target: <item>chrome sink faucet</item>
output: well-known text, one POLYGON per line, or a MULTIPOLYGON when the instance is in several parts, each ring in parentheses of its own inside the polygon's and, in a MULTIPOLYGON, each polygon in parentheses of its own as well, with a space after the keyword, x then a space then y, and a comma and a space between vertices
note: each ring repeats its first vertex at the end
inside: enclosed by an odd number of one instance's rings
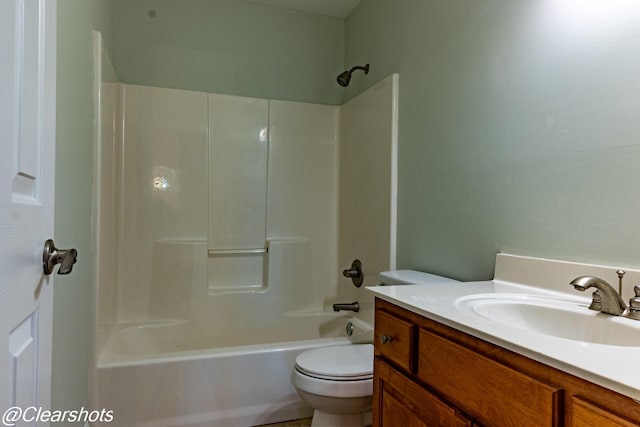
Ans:
POLYGON ((623 314, 627 308, 619 293, 609 284, 605 281, 597 277, 591 276, 580 276, 570 282, 570 283, 577 291, 584 291, 589 288, 594 287, 599 291, 593 293, 594 301, 589 308, 601 311, 603 313, 619 316, 623 314), (598 296, 600 300, 598 305, 598 296))

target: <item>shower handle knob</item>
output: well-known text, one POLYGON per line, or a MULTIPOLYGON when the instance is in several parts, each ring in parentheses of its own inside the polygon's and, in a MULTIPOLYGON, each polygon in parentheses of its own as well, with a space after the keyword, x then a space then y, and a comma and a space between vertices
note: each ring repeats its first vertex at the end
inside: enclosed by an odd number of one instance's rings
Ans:
POLYGON ((353 283, 356 287, 360 287, 362 285, 364 277, 362 268, 362 264, 360 260, 355 259, 352 263, 350 268, 343 270, 343 277, 351 278, 353 283))
POLYGON ((357 269, 346 269, 344 270, 343 271, 343 275, 346 277, 351 278, 358 277, 361 275, 361 271, 357 269))

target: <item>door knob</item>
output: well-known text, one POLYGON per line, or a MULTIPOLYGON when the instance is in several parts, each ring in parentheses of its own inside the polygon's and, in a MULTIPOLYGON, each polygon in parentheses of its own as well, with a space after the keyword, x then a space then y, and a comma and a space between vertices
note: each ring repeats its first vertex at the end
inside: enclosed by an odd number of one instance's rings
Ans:
POLYGON ((43 253, 43 269, 45 275, 50 275, 53 271, 55 264, 61 264, 58 270, 58 274, 69 274, 77 260, 77 253, 76 249, 60 249, 56 248, 53 239, 48 239, 45 243, 43 253))

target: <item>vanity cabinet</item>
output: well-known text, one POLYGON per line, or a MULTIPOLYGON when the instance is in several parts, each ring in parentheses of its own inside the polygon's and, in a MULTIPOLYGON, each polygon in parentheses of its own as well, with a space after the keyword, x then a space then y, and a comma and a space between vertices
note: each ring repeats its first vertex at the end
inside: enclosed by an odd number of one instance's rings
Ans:
POLYGON ((446 326, 388 302, 376 298, 373 426, 516 426, 520 427, 567 426, 583 427, 640 426, 640 403, 629 398, 446 326))
POLYGON ((375 425, 413 427, 441 426, 462 427, 473 427, 472 421, 454 407, 443 401, 439 397, 420 385, 401 374, 391 366, 379 358, 375 360, 374 371, 377 372, 376 381, 379 395, 380 410, 378 411, 379 422, 375 425))

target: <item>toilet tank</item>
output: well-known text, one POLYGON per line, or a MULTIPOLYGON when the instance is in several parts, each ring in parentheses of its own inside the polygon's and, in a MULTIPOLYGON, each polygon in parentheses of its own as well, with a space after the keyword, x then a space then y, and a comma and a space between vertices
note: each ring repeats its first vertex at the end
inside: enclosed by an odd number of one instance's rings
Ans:
POLYGON ((392 270, 392 271, 379 272, 379 277, 382 285, 403 285, 422 284, 445 283, 460 283, 459 281, 442 276, 436 275, 429 273, 411 270, 392 270))

